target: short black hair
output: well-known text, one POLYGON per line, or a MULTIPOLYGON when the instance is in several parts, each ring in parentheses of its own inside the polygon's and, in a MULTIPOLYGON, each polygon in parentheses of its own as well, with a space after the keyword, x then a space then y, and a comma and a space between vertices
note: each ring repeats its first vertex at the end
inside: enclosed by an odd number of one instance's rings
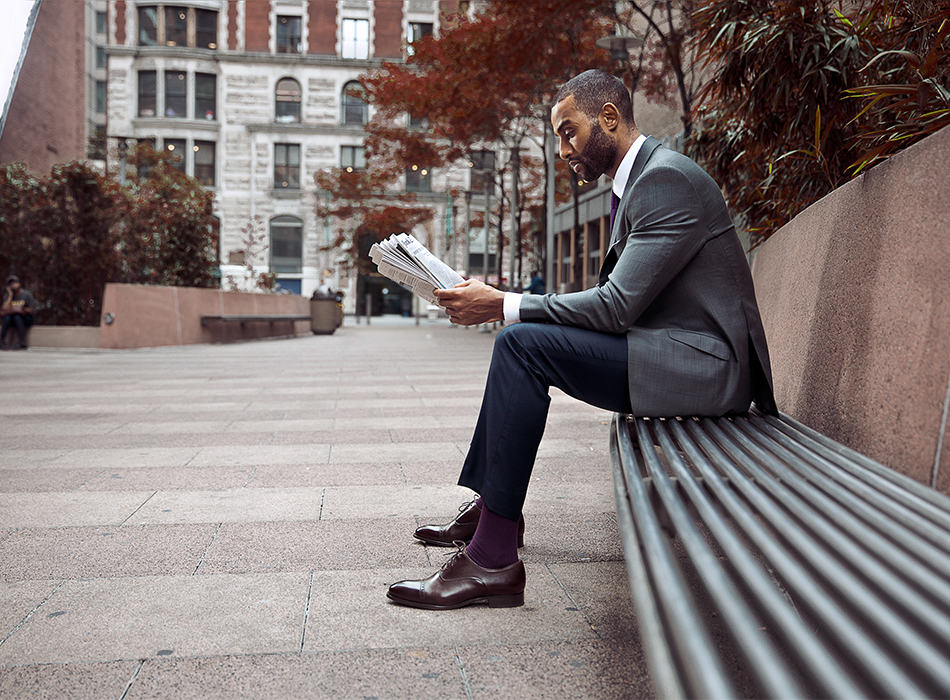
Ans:
POLYGON ((631 97, 629 92, 623 82, 608 73, 598 70, 588 70, 569 80, 556 94, 554 105, 572 95, 578 108, 591 119, 596 120, 604 104, 611 103, 618 109, 622 122, 630 126, 635 126, 631 97))

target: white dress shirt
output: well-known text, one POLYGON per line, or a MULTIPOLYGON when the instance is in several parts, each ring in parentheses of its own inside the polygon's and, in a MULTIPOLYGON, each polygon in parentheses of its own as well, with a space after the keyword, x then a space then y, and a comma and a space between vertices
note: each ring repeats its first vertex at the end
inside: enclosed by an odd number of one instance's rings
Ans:
MULTIPOLYGON (((612 190, 618 197, 622 198, 637 155, 646 138, 643 134, 640 134, 630 147, 619 165, 613 181, 612 190)), ((520 322, 520 305, 522 297, 522 293, 506 292, 504 298, 504 321, 511 323, 520 322)))

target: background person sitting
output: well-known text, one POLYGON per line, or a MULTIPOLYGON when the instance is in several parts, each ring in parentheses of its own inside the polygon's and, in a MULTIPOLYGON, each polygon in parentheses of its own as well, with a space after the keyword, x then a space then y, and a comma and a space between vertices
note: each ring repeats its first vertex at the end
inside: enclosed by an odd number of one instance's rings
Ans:
POLYGON ((33 325, 34 320, 35 302, 30 292, 23 290, 18 277, 12 275, 7 278, 0 310, 2 317, 2 329, 0 329, 0 346, 4 349, 27 349, 26 330, 33 325), (15 345, 6 345, 7 332, 14 326, 19 337, 19 343, 15 345))

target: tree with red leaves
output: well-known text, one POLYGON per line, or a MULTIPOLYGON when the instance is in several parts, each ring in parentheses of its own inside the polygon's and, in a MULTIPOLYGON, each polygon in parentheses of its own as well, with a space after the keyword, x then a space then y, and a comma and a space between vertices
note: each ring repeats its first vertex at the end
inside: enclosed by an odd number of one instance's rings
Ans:
MULTIPOLYGON (((466 18, 437 37, 427 37, 412 44, 412 52, 404 63, 389 63, 360 80, 377 112, 367 128, 367 171, 338 170, 317 174, 318 187, 331 193, 330 204, 318 206, 318 215, 347 221, 348 229, 336 242, 339 246, 346 235, 352 239, 348 250, 355 259, 366 246, 363 237, 380 238, 431 218, 435 213, 408 193, 394 193, 405 170, 415 165, 430 170, 465 165, 472 150, 499 147, 517 157, 517 169, 510 158, 496 158, 495 182, 502 186, 499 208, 515 211, 514 240, 520 246, 522 213, 527 210, 542 223, 543 191, 536 176, 516 178, 509 194, 504 188, 508 170, 533 173, 545 162, 527 152, 526 141, 543 142, 548 114, 546 107, 563 81, 588 68, 611 68, 609 54, 594 45, 597 39, 613 31, 604 11, 612 4, 597 0, 491 0, 473 18, 466 18)), ((499 237, 498 276, 500 280, 504 241, 501 210, 498 216, 499 237)), ((453 198, 464 194, 456 189, 446 193, 453 198)), ((521 270, 511 270, 517 280, 521 270)))

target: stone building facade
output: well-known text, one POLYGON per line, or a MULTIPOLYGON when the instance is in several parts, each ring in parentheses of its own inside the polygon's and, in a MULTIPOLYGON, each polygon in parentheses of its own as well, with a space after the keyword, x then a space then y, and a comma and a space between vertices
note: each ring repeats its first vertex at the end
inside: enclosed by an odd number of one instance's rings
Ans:
MULTIPOLYGON (((383 60, 403 60, 407 45, 415 37, 437 32, 459 18, 457 0, 115 0, 108 0, 108 104, 109 170, 120 168, 118 145, 127 140, 152 142, 157 148, 182 154, 178 166, 213 190, 220 229, 220 255, 223 283, 250 284, 245 260, 258 272, 274 272, 283 290, 308 296, 323 282, 346 292, 346 312, 356 312, 356 300, 371 292, 378 297, 384 288, 398 302, 402 294, 379 281, 370 290, 339 250, 330 249, 338 223, 317 218, 316 203, 328 194, 317 190, 312 176, 321 169, 364 166, 364 126, 371 116, 369 107, 351 93, 360 75, 382 65, 383 60), (263 245, 249 249, 246 243, 248 230, 262 236, 263 245)), ((418 195, 436 208, 439 214, 414 234, 444 257, 458 211, 445 193, 448 188, 467 189, 468 171, 432 173, 418 195)))

